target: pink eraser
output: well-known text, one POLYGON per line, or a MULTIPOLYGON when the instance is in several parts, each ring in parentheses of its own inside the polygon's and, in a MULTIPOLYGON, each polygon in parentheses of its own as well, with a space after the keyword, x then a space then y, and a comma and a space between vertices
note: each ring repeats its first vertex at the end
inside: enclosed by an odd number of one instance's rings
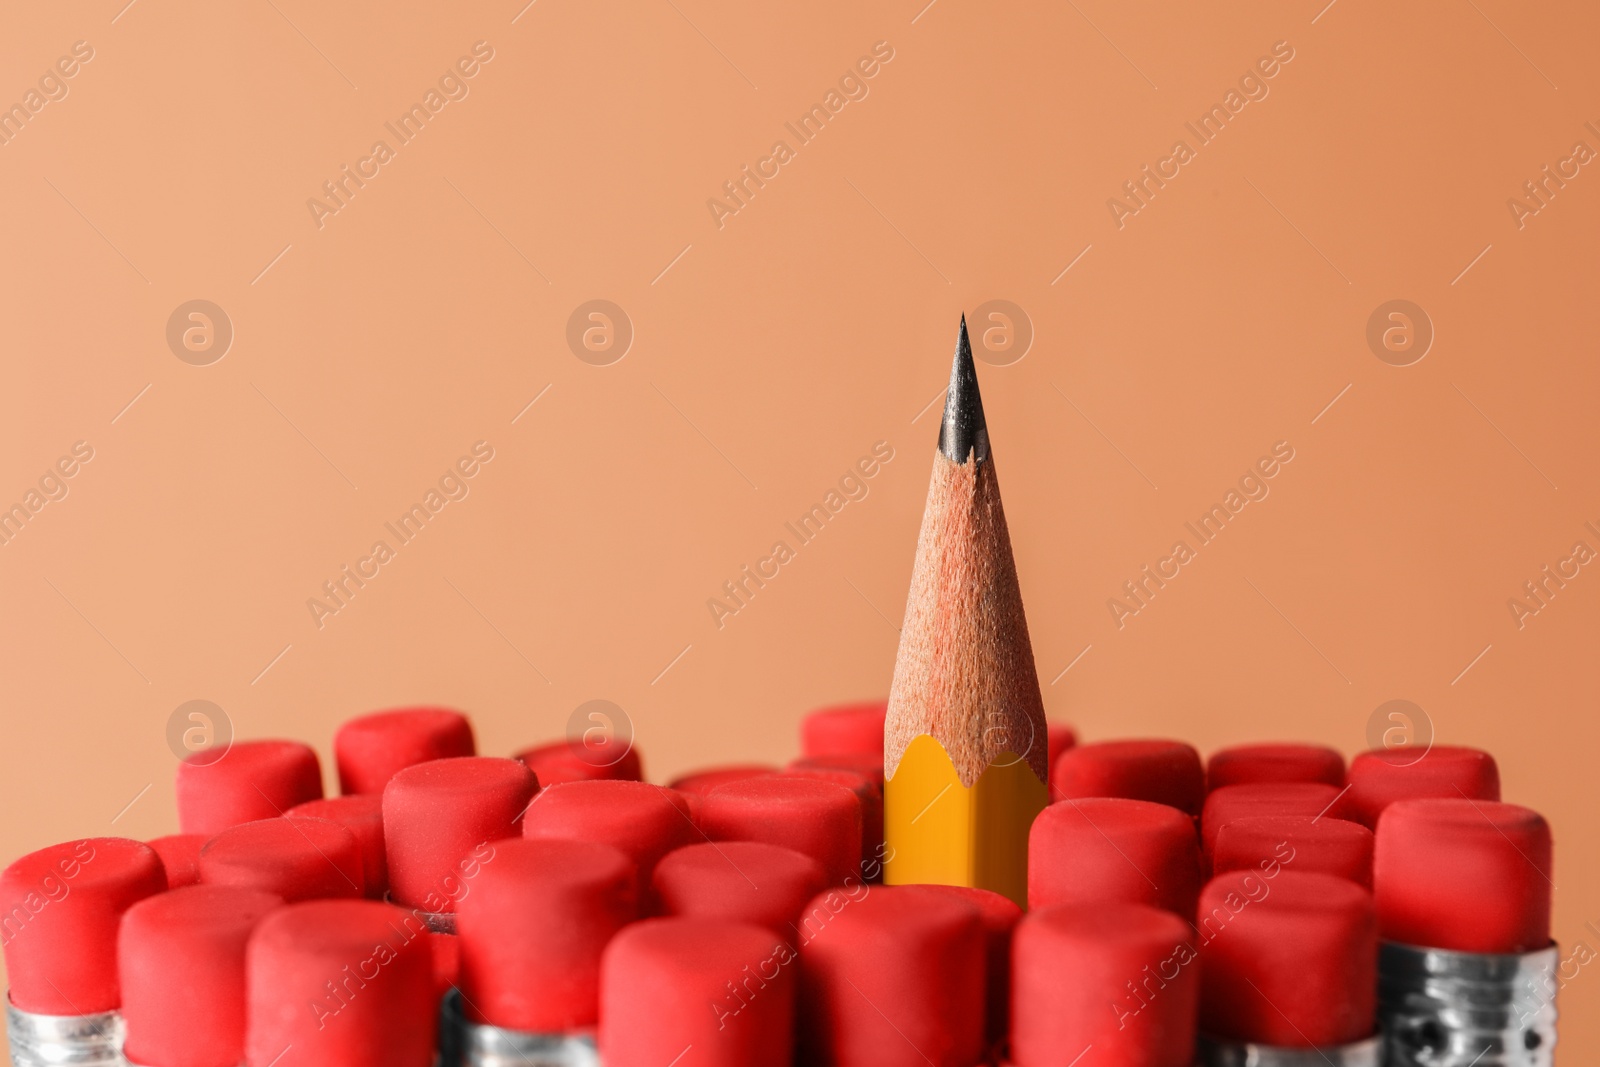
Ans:
POLYGON ((469 719, 462 713, 445 708, 417 707, 371 713, 346 721, 336 732, 334 740, 335 758, 342 792, 346 794, 382 793, 391 777, 405 768, 428 761, 476 755, 475 739, 469 719))
POLYGON ((1205 777, 1199 754, 1192 746, 1177 741, 1142 739, 1079 744, 1060 755, 1051 779, 1055 798, 1116 797, 1168 804, 1192 815, 1199 815, 1205 794, 1205 777))
POLYGON ((873 887, 858 885, 849 890, 830 890, 813 901, 802 920, 800 951, 801 989, 800 1041, 803 1062, 882 1067, 971 1067, 985 1054, 985 939, 978 909, 970 903, 921 886, 873 887))
POLYGON ((166 877, 156 852, 148 844, 121 838, 93 838, 57 844, 21 857, 0 873, 0 915, 3 919, 3 945, 12 1003, 20 1010, 34 1014, 74 1016, 114 1010, 120 1002, 116 947, 118 926, 124 911, 136 902, 166 890, 166 877))
POLYGON ((220 759, 209 752, 189 757, 178 765, 175 791, 181 832, 213 835, 233 825, 280 816, 294 806, 324 796, 318 758, 312 748, 296 741, 264 740, 233 743, 220 759))
POLYGON ((1047 723, 1047 756, 1049 773, 1053 776, 1054 769, 1062 754, 1076 746, 1077 738, 1074 728, 1064 723, 1051 722, 1047 723))
POLYGON ((622 781, 590 781, 559 784, 544 791, 528 812, 523 825, 523 836, 530 839, 596 841, 616 847, 634 862, 641 891, 648 887, 655 864, 672 849, 704 839, 694 825, 687 801, 673 789, 649 783, 622 781))
POLYGON ((594 842, 559 840, 513 840, 496 843, 493 861, 485 863, 471 892, 461 899, 457 913, 457 930, 461 951, 459 986, 468 1016, 477 1022, 532 1033, 561 1033, 595 1025, 598 1019, 599 972, 602 950, 621 928, 638 917, 637 877, 633 862, 617 848, 594 842))
POLYGON ((387 891, 388 882, 381 794, 356 794, 311 801, 289 810, 286 816, 327 819, 345 826, 354 835, 362 853, 365 893, 368 898, 381 899, 387 891))
POLYGON ((1378 822, 1373 872, 1381 934, 1386 941, 1475 953, 1518 954, 1545 948, 1549 944, 1552 884, 1552 837, 1547 821, 1535 811, 1512 804, 1456 798, 1399 801, 1386 808, 1378 822))
POLYGON ((1201 860, 1199 844, 1192 819, 1170 805, 1128 798, 1088 798, 1051 803, 1034 821, 1029 835, 1028 900, 1033 909, 1061 904, 1138 903, 1163 908, 1187 919, 1193 917, 1201 882, 1201 860))
POLYGON ((268 914, 257 926, 247 946, 247 1018, 246 1063, 252 1067, 432 1067, 436 1056, 437 1012, 430 934, 420 917, 389 904, 365 900, 324 900, 287 905, 268 914))
POLYGON ((627 926, 608 944, 601 962, 599 1050, 606 1067, 786 1067, 792 1062, 795 1025, 795 952, 785 942, 763 927, 714 919, 673 917, 650 919, 627 926))
POLYGON ((483 848, 493 841, 519 836, 519 823, 539 788, 534 774, 518 760, 492 757, 455 757, 417 764, 396 772, 384 789, 382 807, 391 898, 397 903, 420 908, 431 913, 451 913, 481 865, 483 848))
POLYGON ((998 1048, 1008 1031, 1011 997, 1012 941, 1015 929, 1023 917, 1023 911, 1016 903, 999 893, 986 889, 961 886, 927 885, 920 888, 950 896, 968 902, 978 909, 986 946, 986 1044, 991 1049, 998 1048))
POLYGON ((1131 903, 1060 905, 1031 911, 1016 930, 1013 946, 1013 996, 1011 1014, 1011 1054, 1016 1067, 1062 1067, 1092 1048, 1086 1059, 1108 1067, 1188 1067, 1193 1064, 1201 978, 1189 924, 1167 911, 1131 903))
POLYGON ((864 772, 844 768, 807 765, 811 762, 802 760, 792 764, 779 776, 808 778, 829 782, 848 788, 855 794, 860 805, 862 825, 861 871, 866 872, 881 860, 884 841, 884 806, 883 783, 880 764, 878 777, 871 777, 864 772))
POLYGON ((1443 798, 1499 801, 1500 785, 1497 765, 1490 754, 1476 748, 1436 745, 1419 753, 1413 748, 1377 749, 1358 754, 1352 761, 1347 776, 1348 793, 1345 799, 1352 813, 1349 817, 1375 829, 1380 813, 1391 803, 1404 799, 1443 798))
POLYGON ((1197 932, 1200 950, 1201 1030, 1224 1040, 1303 1048, 1340 1045, 1364 1039, 1374 1033, 1377 983, 1377 925, 1372 896, 1353 882, 1330 875, 1284 870, 1271 877, 1260 871, 1231 871, 1214 877, 1202 891, 1197 932))
POLYGON ((760 842, 727 841, 691 844, 669 853, 655 865, 652 883, 654 903, 662 914, 722 920, 763 926, 785 939, 793 939, 800 914, 807 903, 829 885, 827 873, 816 860, 789 847, 760 842))
POLYGON ((816 858, 836 884, 850 876, 859 877, 863 835, 861 805, 853 791, 828 781, 773 776, 735 781, 718 787, 705 797, 699 816, 700 827, 711 840, 753 840, 788 846, 816 858))
POLYGON ((1318 782, 1342 788, 1345 778, 1345 762, 1342 753, 1327 746, 1305 743, 1259 743, 1228 747, 1212 753, 1207 763, 1208 787, 1213 790, 1229 785, 1270 782, 1318 782))
POLYGON ((704 795, 719 786, 728 782, 778 773, 779 767, 761 764, 738 764, 700 769, 678 777, 669 782, 669 787, 687 795, 704 795))
POLYGON ((586 780, 619 780, 642 781, 644 777, 641 758, 637 750, 616 740, 616 735, 610 735, 611 739, 604 744, 589 749, 582 741, 558 741, 528 748, 516 753, 513 757, 528 765, 543 786, 586 780))
POLYGON ((1210 856, 1219 828, 1237 819, 1253 816, 1277 815, 1338 818, 1342 813, 1340 787, 1320 782, 1261 782, 1225 786, 1212 790, 1205 799, 1201 819, 1201 837, 1203 854, 1210 856))
POLYGON ((181 1067, 224 1067, 241 1063, 245 1055, 246 945, 252 930, 266 914, 284 902, 275 893, 235 886, 194 885, 147 898, 128 909, 121 921, 118 949, 123 1015, 126 1025, 125 1055, 134 1063, 181 1067))
POLYGON ((1218 874, 1233 870, 1269 871, 1276 865, 1290 865, 1296 871, 1322 873, 1343 877, 1371 891, 1374 835, 1360 824, 1332 817, 1276 816, 1250 816, 1230 821, 1218 830, 1211 854, 1212 870, 1218 874))
POLYGON ((353 833, 343 825, 324 819, 299 817, 257 820, 227 829, 210 840, 202 849, 198 865, 201 884, 245 887, 272 892, 289 902, 323 898, 362 897, 364 890, 364 866, 361 850, 353 833))
POLYGON ((198 883, 198 858, 200 850, 210 838, 204 834, 174 834, 153 839, 147 842, 159 856, 166 874, 168 889, 176 889, 198 883))
POLYGON ((801 722, 801 748, 804 756, 851 754, 875 755, 881 762, 884 749, 884 730, 887 706, 886 698, 825 707, 808 713, 801 722))

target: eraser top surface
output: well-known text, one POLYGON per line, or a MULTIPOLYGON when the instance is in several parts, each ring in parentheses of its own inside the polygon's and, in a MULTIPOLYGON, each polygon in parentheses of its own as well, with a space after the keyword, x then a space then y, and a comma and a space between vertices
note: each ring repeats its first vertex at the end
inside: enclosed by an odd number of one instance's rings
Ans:
POLYGON ((1536 811, 1516 805, 1491 801, 1439 798, 1398 801, 1386 808, 1379 819, 1374 858, 1374 881, 1381 932, 1384 939, 1413 945, 1479 953, 1523 953, 1544 948, 1550 941, 1553 845, 1549 824, 1536 811))
POLYGON ((1057 796, 1069 798, 1090 797, 1119 797, 1167 804, 1195 816, 1199 814, 1205 793, 1205 773, 1197 750, 1183 742, 1159 739, 1138 739, 1097 742, 1079 745, 1059 755, 1051 781, 1057 796))
POLYGON ((437 1009, 431 935, 416 915, 382 902, 362 900, 320 900, 286 905, 268 914, 257 926, 247 946, 247 1064, 282 1067, 430 1067, 435 1062, 437 1009))
POLYGON ((1319 782, 1339 787, 1344 785, 1346 767, 1343 755, 1331 747, 1315 744, 1286 742, 1249 744, 1227 747, 1212 753, 1207 762, 1208 787, 1213 790, 1230 785, 1265 782, 1319 782))
POLYGON ((1217 873, 1233 870, 1266 870, 1277 864, 1287 865, 1297 871, 1330 874, 1348 879, 1371 891, 1374 835, 1362 825, 1335 817, 1269 816, 1248 816, 1230 821, 1218 830, 1211 857, 1212 869, 1217 873))
POLYGON ((473 851, 486 843, 519 836, 519 824, 539 789, 534 773, 518 760, 493 757, 454 757, 413 765, 395 773, 383 793, 383 819, 391 895, 399 903, 422 907, 431 912, 452 912, 461 887, 461 877, 473 851))
POLYGON ((1342 788, 1321 782, 1254 782, 1225 786, 1212 790, 1206 798, 1201 817, 1201 832, 1203 851, 1210 856, 1219 828, 1239 818, 1262 815, 1287 815, 1312 817, 1338 817, 1341 813, 1340 803, 1342 788))
POLYGON ((642 781, 644 776, 641 758, 636 748, 619 742, 613 734, 605 744, 584 748, 584 743, 563 740, 523 749, 514 755, 534 772, 543 787, 574 781, 597 780, 619 780, 642 781))
POLYGON ((844 786, 814 778, 785 777, 780 775, 745 779, 721 785, 705 796, 698 818, 701 828, 711 840, 754 840, 786 845, 809 855, 822 864, 836 882, 856 872, 861 858, 863 835, 862 805, 856 794, 844 786))
POLYGON ((381 794, 354 794, 311 801, 291 809, 285 814, 291 818, 321 818, 344 825, 355 836, 362 853, 365 895, 377 899, 387 891, 387 866, 381 794))
POLYGON ((670 788, 686 794, 703 796, 719 786, 728 782, 778 773, 779 767, 763 764, 738 764, 705 768, 677 777, 668 784, 670 788))
POLYGON ((1395 801, 1407 799, 1443 798, 1499 801, 1500 783, 1497 765, 1490 753, 1470 747, 1435 745, 1420 752, 1413 748, 1377 749, 1358 754, 1352 761, 1347 774, 1348 793, 1345 798, 1354 819, 1374 829, 1382 810, 1395 801))
POLYGON ((150 897, 129 908, 122 918, 119 940, 119 963, 123 996, 122 1011, 127 1026, 126 1055, 135 1063, 172 1065, 241 1063, 245 1037, 245 951, 250 933, 264 916, 284 902, 275 893, 235 886, 195 885, 150 897))
POLYGON ((562 783, 543 791, 524 819, 522 836, 532 839, 560 839, 597 841, 617 847, 635 863, 642 886, 647 886, 656 862, 673 848, 703 839, 694 826, 687 801, 673 789, 643 782, 606 780, 562 783))
POLYGON ((120 1002, 116 947, 119 922, 128 906, 166 890, 166 876, 157 853, 147 844, 122 838, 90 838, 53 845, 21 857, 0 872, 0 915, 4 915, 4 950, 12 1003, 25 1012, 54 1015, 77 1015, 113 1010, 120 1002))
POLYGON ((342 793, 382 793, 389 779, 404 768, 432 760, 476 755, 475 741, 470 721, 464 714, 450 709, 433 707, 413 707, 369 713, 347 721, 336 732, 334 741, 335 755, 342 793))
POLYGON ((167 877, 167 887, 172 890, 198 883, 198 858, 200 850, 210 837, 204 834, 175 834, 152 839, 147 842, 160 858, 167 877))
POLYGON ((1029 901, 1031 907, 1102 902, 1140 903, 1164 908, 1186 918, 1192 917, 1201 882, 1201 853, 1192 818, 1171 805, 1116 797, 1090 797, 1058 801, 1047 806, 1034 821, 1029 838, 1029 901))
POLYGON ((804 905, 828 885, 828 874, 816 859, 785 846, 755 841, 728 841, 692 843, 666 854, 654 868, 652 892, 663 914, 741 922, 763 926, 785 938, 792 937, 794 924, 804 905))
POLYGON ((212 835, 236 824, 280 816, 290 808, 323 795, 320 764, 314 750, 301 742, 288 740, 235 741, 219 758, 212 750, 192 755, 178 765, 175 782, 181 832, 212 835))
POLYGON ((202 849, 199 860, 200 884, 244 886, 274 892, 288 902, 323 898, 360 897, 364 891, 363 855, 352 831, 330 820, 300 817, 260 820, 229 828, 212 839, 202 849))
POLYGON ((801 725, 801 744, 803 757, 845 754, 876 756, 881 763, 883 756, 887 699, 881 699, 829 706, 812 711, 803 718, 801 725))

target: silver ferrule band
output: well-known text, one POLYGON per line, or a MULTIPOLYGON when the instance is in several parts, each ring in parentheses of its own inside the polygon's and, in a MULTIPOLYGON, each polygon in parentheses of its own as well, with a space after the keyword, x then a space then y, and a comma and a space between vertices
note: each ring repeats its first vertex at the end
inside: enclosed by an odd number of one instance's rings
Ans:
POLYGON ((1245 1042, 1232 1042, 1202 1034, 1199 1038, 1199 1063, 1204 1067, 1331 1067, 1381 1067, 1381 1039, 1377 1036, 1344 1045, 1315 1047, 1284 1047, 1245 1042))
POLYGON ((128 1067, 122 1053, 125 1029, 121 1014, 115 1011, 76 1016, 41 1015, 22 1011, 13 1004, 7 996, 6 1015, 11 1064, 15 1067, 128 1067))
POLYGON ((1379 949, 1379 1019, 1385 1036, 1387 1063, 1395 1067, 1550 1067, 1556 1038, 1559 950, 1555 944, 1524 954, 1477 954, 1383 942, 1379 949))
POLYGON ((440 1067, 599 1067, 600 1061, 594 1040, 590 1035, 572 1034, 534 1034, 476 1023, 467 1019, 462 1009, 460 991, 451 989, 441 1005, 441 1052, 440 1067))

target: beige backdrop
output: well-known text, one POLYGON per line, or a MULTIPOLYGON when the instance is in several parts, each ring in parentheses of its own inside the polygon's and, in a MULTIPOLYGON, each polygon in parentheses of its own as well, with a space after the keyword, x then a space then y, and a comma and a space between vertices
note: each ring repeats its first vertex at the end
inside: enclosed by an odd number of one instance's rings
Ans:
MULTIPOLYGON (((1355 752, 1390 724, 1385 701, 1413 701, 1412 726, 1498 755, 1508 796, 1550 815, 1558 836, 1557 937, 1597 943, 1595 654, 1600 514, 1593 323, 1600 111, 1590 4, 1296 2, 997 5, 948 0, 765 7, 704 0, 439 4, 103 1, 12 6, 0 37, 1 170, 0 506, 21 505, 0 549, 7 738, 0 752, 4 859, 65 837, 172 832, 170 718, 188 700, 214 701, 241 737, 301 736, 324 753, 341 717, 407 701, 469 709, 487 753, 559 736, 579 703, 601 697, 626 708, 653 776, 724 760, 787 758, 807 707, 887 691, 957 314, 966 310, 991 349, 979 369, 1048 708, 1089 737, 1174 734, 1206 748, 1253 738, 1309 737, 1355 752), (881 441, 893 455, 805 546, 785 531, 881 441), (1293 454, 1207 545, 1186 530, 1276 446, 1293 454), (440 492, 426 527, 407 544, 386 530, 479 443, 493 458, 440 492), (794 555, 734 613, 707 604, 783 539, 794 555), (1182 539, 1195 553, 1143 606, 1107 603, 1182 539), (307 606, 348 565, 370 575, 352 596, 307 606), (1548 565, 1570 575, 1540 604, 1522 591, 1548 565)), ((1600 978, 1581 968, 1564 993, 1566 1062, 1600 1056, 1600 978)))

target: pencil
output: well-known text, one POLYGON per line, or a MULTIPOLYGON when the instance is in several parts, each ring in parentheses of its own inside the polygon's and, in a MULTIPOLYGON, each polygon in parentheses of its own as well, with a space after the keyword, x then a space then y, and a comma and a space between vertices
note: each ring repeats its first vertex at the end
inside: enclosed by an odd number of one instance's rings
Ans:
POLYGON ((987 888, 1026 907, 1028 834, 1034 817, 1047 805, 1047 726, 965 320, 963 315, 918 544, 885 725, 886 883, 933 883, 987 888))

